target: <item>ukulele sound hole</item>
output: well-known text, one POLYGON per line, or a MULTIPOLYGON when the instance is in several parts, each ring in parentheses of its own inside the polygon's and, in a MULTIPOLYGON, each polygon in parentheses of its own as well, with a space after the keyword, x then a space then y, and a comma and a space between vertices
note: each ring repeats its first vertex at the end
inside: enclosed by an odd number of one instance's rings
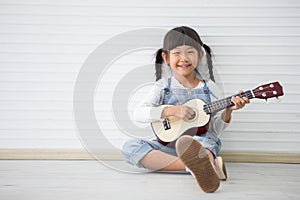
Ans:
POLYGON ((197 113, 195 109, 194 108, 193 115, 187 120, 190 122, 196 120, 197 116, 197 113))

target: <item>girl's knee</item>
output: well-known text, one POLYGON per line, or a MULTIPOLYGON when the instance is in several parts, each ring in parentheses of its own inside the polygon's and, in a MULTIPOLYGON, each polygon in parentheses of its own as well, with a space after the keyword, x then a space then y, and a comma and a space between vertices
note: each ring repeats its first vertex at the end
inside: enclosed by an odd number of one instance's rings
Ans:
POLYGON ((123 155, 124 160, 128 163, 135 166, 140 167, 138 168, 143 168, 143 166, 140 162, 144 156, 152 150, 155 148, 147 141, 139 139, 132 139, 134 140, 129 140, 124 143, 121 151, 123 155))
POLYGON ((140 167, 139 164, 140 159, 144 156, 144 149, 146 149, 148 148, 144 146, 146 142, 140 139, 131 139, 133 140, 129 140, 124 143, 121 152, 122 154, 124 159, 126 162, 136 166, 140 167))
POLYGON ((138 146, 137 144, 139 143, 138 139, 131 139, 133 140, 129 140, 124 143, 122 147, 121 152, 125 158, 128 155, 132 154, 134 151, 138 146))

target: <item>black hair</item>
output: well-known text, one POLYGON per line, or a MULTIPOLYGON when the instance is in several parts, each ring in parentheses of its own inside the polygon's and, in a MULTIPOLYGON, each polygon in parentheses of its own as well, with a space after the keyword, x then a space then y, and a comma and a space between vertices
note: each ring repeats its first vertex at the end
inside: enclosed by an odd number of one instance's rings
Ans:
POLYGON ((200 38, 197 32, 191 28, 186 26, 182 26, 171 29, 166 35, 165 35, 163 43, 163 48, 160 49, 156 52, 155 67, 156 72, 155 73, 157 82, 160 78, 161 80, 162 70, 162 65, 164 61, 162 57, 162 53, 164 53, 168 56, 169 51, 179 46, 185 45, 192 46, 199 52, 201 52, 201 47, 205 48, 206 53, 206 57, 210 75, 210 80, 215 81, 213 73, 213 68, 211 56, 212 56, 210 47, 203 43, 200 38))

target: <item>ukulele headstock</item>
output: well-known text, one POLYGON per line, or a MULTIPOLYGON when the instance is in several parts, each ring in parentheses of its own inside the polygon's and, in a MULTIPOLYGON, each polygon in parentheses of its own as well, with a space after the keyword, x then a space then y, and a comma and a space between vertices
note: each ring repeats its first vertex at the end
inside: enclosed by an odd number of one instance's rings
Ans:
POLYGON ((276 97, 283 96, 283 88, 280 84, 279 82, 274 82, 270 83, 259 86, 251 91, 253 92, 255 98, 264 99, 266 99, 276 97))

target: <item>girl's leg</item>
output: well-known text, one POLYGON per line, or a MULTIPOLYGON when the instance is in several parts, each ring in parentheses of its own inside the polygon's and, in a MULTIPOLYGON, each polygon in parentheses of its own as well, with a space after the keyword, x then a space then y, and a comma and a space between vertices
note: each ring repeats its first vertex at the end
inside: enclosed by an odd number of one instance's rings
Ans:
MULTIPOLYGON (((185 170, 185 166, 181 160, 178 157, 170 155, 158 150, 151 150, 141 161, 142 165, 146 168, 152 170, 159 170, 174 171, 185 170)), ((211 153, 207 148, 206 151, 210 159, 211 163, 214 163, 214 157, 212 153, 211 153)))
POLYGON ((189 136, 181 136, 176 143, 176 151, 178 155, 182 161, 189 169, 191 173, 194 177, 198 184, 202 189, 203 191, 208 192, 213 192, 217 190, 220 184, 219 178, 214 168, 213 163, 210 156, 212 154, 206 149, 196 140, 189 136))
POLYGON ((142 165, 146 168, 152 170, 164 170, 171 171, 175 170, 176 171, 181 170, 185 170, 185 166, 181 160, 177 157, 163 152, 158 150, 151 150, 141 161, 142 165))

